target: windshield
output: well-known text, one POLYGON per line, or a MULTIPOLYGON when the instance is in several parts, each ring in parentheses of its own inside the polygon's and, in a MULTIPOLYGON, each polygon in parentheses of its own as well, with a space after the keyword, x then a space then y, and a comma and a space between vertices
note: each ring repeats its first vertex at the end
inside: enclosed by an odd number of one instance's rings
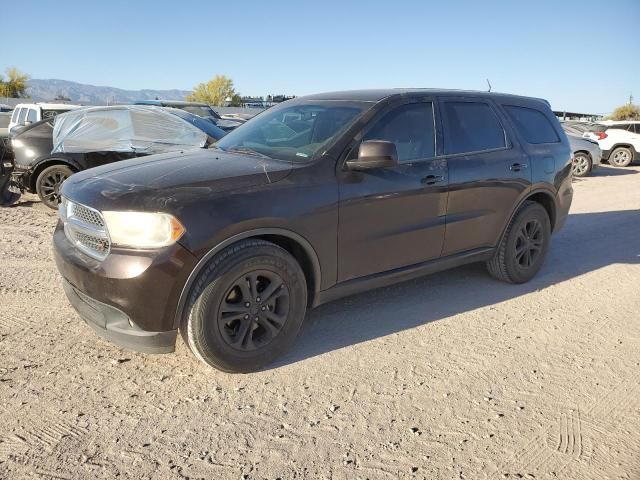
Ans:
POLYGON ((180 106, 176 107, 195 115, 201 117, 212 117, 218 119, 221 117, 209 106, 187 105, 183 105, 185 106, 180 106))
POLYGON ((215 145, 225 151, 252 151, 273 158, 293 162, 309 162, 321 148, 356 119, 368 104, 342 103, 328 104, 302 104, 278 107, 266 111, 230 133, 215 145))

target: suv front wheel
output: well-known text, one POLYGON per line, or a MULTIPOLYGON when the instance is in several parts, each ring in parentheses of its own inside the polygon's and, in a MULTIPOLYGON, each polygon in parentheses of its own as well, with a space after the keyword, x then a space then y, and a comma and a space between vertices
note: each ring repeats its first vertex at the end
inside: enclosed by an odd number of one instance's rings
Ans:
POLYGON ((512 219, 493 257, 487 264, 488 271, 496 279, 510 283, 525 283, 535 276, 540 269, 544 261, 550 241, 551 230, 549 217, 546 210, 541 204, 531 201, 526 201, 519 209, 512 219))
POLYGON ((592 161, 588 153, 580 152, 575 154, 572 166, 572 172, 575 177, 585 177, 591 172, 592 168, 592 161))
POLYGON ((307 288, 304 274, 298 262, 287 251, 272 243, 260 240, 244 240, 227 248, 215 257, 199 276, 191 290, 185 316, 182 321, 181 332, 184 340, 195 355, 206 364, 227 372, 252 372, 264 367, 280 356, 293 344, 299 333, 305 317, 307 302, 307 288))

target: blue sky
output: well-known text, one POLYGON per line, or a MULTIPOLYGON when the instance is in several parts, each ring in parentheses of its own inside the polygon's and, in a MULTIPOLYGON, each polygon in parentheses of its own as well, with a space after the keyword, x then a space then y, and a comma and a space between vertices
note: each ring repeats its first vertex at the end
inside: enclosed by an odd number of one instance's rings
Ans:
POLYGON ((332 90, 379 87, 432 87, 485 89, 488 77, 496 91, 545 97, 557 108, 606 113, 627 100, 631 91, 640 104, 640 0, 601 1, 452 1, 440 2, 397 0, 387 2, 335 0, 301 1, 138 1, 134 0, 72 1, 23 1, 3 3, 0 36, 0 71, 13 65, 37 78, 56 78, 129 89, 186 89, 217 74, 229 75, 242 95, 265 95, 270 93, 303 94, 332 90))

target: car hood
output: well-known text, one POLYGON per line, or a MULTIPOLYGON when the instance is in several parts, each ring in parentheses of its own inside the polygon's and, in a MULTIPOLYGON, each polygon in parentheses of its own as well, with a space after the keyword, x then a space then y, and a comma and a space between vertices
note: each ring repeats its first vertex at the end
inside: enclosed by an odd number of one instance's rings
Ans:
POLYGON ((223 152, 219 150, 196 149, 186 151, 147 156, 113 163, 76 173, 63 183, 62 194, 73 200, 101 210, 177 211, 194 201, 200 202, 221 193, 278 182, 287 176, 292 166, 285 162, 244 154, 223 152))

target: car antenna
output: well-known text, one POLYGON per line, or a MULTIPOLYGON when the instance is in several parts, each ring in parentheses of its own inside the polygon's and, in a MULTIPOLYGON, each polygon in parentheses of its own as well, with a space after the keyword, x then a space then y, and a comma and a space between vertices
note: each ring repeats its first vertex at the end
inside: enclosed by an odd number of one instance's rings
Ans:
POLYGON ((492 86, 488 78, 486 80, 488 87, 488 92, 491 92, 492 86))

